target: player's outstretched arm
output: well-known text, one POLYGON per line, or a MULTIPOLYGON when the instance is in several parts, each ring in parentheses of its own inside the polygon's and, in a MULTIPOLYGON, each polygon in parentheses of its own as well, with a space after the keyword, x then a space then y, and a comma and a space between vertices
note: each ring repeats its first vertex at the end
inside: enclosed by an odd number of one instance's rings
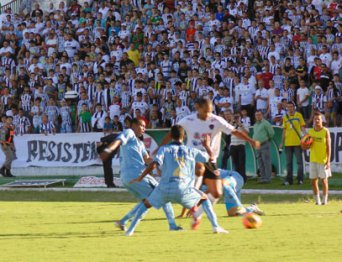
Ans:
POLYGON ((142 181, 142 180, 146 175, 150 173, 157 167, 157 163, 155 162, 153 162, 147 167, 146 168, 140 176, 135 179, 134 179, 129 182, 131 184, 133 183, 142 181))
POLYGON ((232 134, 241 139, 245 140, 245 141, 250 143, 255 149, 259 149, 260 147, 260 142, 251 138, 245 133, 235 129, 236 130, 232 131, 232 134))

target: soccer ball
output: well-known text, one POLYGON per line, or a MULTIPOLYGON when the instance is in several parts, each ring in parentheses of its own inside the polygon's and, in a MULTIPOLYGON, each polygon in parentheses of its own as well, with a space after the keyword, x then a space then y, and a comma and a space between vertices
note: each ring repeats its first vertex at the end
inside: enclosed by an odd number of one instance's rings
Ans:
POLYGON ((305 150, 309 149, 314 141, 312 137, 308 134, 307 134, 303 136, 300 143, 301 143, 301 146, 303 150, 305 150))
POLYGON ((259 228, 262 224, 262 222, 261 217, 254 213, 246 213, 243 217, 242 221, 245 228, 250 229, 255 229, 259 228))

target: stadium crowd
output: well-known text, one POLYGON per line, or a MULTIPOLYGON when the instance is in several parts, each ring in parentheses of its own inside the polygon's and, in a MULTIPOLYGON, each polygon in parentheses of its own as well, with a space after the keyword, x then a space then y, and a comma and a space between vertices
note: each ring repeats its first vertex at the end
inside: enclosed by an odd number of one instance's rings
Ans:
POLYGON ((0 112, 4 123, 7 116, 12 116, 17 136, 28 133, 109 132, 122 130, 130 118, 144 118, 149 129, 169 127, 195 110, 197 98, 209 97, 215 105, 215 113, 225 116, 225 112, 239 112, 246 126, 253 125, 255 109, 262 111, 265 118, 275 125, 281 125, 287 102, 292 100, 304 117, 308 127, 312 125, 313 112, 319 111, 325 115, 326 126, 342 126, 342 67, 342 6, 338 1, 306 0, 263 1, 231 0, 168 0, 111 0, 90 0, 82 5, 72 0, 69 6, 62 1, 57 7, 51 4, 49 10, 43 11, 36 2, 30 12, 13 13, 10 8, 0 15, 0 112))

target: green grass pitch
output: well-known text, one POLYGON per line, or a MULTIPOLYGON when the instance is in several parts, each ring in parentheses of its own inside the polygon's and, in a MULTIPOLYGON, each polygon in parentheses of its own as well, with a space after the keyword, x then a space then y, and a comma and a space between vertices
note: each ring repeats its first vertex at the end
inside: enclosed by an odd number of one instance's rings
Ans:
MULTIPOLYGON (((315 206, 310 196, 245 196, 244 202, 255 200, 262 202, 258 205, 266 212, 266 216, 262 217, 263 223, 262 228, 255 230, 244 229, 240 217, 230 218, 226 217, 224 204, 218 204, 215 208, 221 225, 231 232, 227 235, 213 235, 209 223, 205 217, 199 230, 195 232, 190 230, 190 219, 176 219, 186 230, 182 232, 170 232, 162 210, 151 210, 140 224, 132 237, 126 237, 113 224, 113 220, 118 219, 133 207, 134 202, 126 201, 128 194, 106 193, 38 193, 30 192, 18 193, 15 198, 13 192, 0 192, 0 261, 50 261, 164 261, 306 261, 342 261, 342 212, 342 197, 332 198, 328 206, 315 206), (18 201, 20 198, 34 201, 18 201), (13 201, 8 201, 11 196, 13 201)), ((181 211, 180 206, 174 205, 176 215, 181 211)))

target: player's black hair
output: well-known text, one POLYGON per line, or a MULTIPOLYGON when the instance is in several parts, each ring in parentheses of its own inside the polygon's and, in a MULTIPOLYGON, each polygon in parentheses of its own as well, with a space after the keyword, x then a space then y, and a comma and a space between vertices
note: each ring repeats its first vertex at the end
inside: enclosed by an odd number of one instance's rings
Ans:
POLYGON ((179 125, 175 125, 171 127, 171 137, 172 139, 177 141, 179 140, 183 140, 185 136, 185 131, 183 127, 179 125))
POLYGON ((141 122, 144 122, 145 124, 145 120, 140 118, 135 118, 130 121, 131 123, 131 125, 136 124, 136 125, 140 125, 141 122))
POLYGON ((206 98, 200 98, 196 100, 196 105, 197 103, 199 107, 207 106, 211 104, 212 104, 211 100, 206 98))

